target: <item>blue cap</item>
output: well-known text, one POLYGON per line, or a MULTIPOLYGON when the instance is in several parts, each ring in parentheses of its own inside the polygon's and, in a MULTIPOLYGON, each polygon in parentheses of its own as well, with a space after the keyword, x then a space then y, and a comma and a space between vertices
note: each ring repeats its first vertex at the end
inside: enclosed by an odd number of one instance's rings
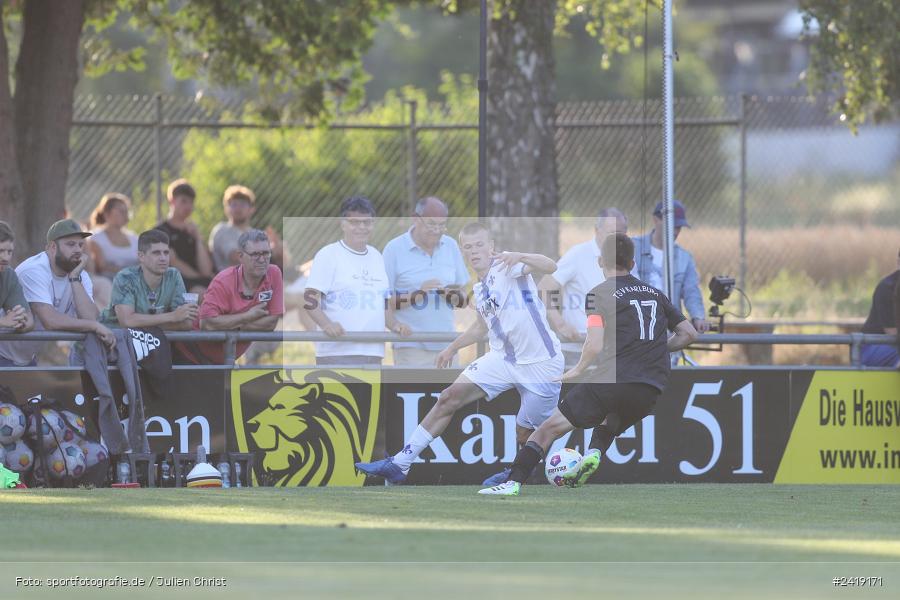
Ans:
MULTIPOLYGON (((686 210, 683 204, 677 200, 673 200, 674 220, 674 227, 690 227, 686 217, 686 210)), ((659 201, 654 210, 653 215, 662 218, 663 216, 663 203, 659 201)))

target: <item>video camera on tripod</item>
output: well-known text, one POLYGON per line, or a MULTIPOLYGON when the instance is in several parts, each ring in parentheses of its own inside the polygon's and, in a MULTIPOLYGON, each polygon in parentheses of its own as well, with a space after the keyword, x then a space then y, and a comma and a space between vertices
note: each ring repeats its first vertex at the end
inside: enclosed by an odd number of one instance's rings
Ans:
POLYGON ((722 332, 724 325, 724 313, 721 313, 719 309, 730 296, 736 285, 736 281, 733 277, 725 276, 715 276, 710 279, 708 286, 710 291, 709 299, 712 304, 709 310, 709 315, 710 319, 717 322, 710 323, 710 331, 722 332))

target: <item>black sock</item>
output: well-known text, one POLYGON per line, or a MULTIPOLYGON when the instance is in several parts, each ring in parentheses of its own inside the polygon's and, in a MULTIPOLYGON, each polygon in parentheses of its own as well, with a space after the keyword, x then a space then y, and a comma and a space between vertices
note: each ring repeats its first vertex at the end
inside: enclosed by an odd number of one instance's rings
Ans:
POLYGON ((621 419, 617 413, 612 412, 607 415, 605 423, 595 427, 589 444, 588 449, 597 449, 604 454, 615 438, 620 433, 621 419))
POLYGON ((604 455, 606 451, 611 444, 615 437, 614 433, 609 428, 607 425, 600 425, 595 427, 588 447, 590 449, 598 449, 604 455))
POLYGON ((510 480, 522 483, 526 481, 535 467, 543 457, 544 453, 543 450, 537 443, 529 441, 525 445, 517 454, 512 466, 511 471, 510 480))

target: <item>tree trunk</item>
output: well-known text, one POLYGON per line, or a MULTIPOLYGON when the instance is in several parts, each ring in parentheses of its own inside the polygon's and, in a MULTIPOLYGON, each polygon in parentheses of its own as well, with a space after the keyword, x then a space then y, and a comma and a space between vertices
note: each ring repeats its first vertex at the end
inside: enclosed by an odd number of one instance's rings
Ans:
POLYGON ((23 212, 24 196, 18 169, 18 163, 15 148, 14 110, 9 82, 9 56, 4 27, 2 10, 0 10, 0 219, 10 224, 14 229, 17 237, 24 240, 25 235, 24 220, 19 217, 23 212))
POLYGON ((69 160, 69 137, 73 114, 74 92, 79 72, 79 41, 85 18, 85 0, 28 0, 24 4, 22 44, 16 66, 15 118, 15 137, 20 177, 25 196, 24 213, 25 250, 32 254, 42 249, 49 224, 65 216, 65 197, 69 160))
POLYGON ((555 150, 555 70, 552 46, 556 0, 505 0, 499 15, 491 19, 488 48, 488 68, 489 72, 487 153, 488 157, 488 215, 491 219, 499 249, 542 252, 554 258, 558 253, 556 218, 558 214, 558 195, 555 150))

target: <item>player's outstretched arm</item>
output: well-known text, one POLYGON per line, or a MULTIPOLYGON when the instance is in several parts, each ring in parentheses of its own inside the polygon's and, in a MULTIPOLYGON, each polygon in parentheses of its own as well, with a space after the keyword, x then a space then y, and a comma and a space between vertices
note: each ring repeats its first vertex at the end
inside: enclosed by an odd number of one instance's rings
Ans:
POLYGON ((538 254, 523 254, 521 262, 526 265, 526 272, 537 273, 535 274, 545 275, 553 273, 557 270, 557 263, 552 259, 544 255, 538 254))
POLYGON ((533 253, 509 252, 501 252, 493 255, 493 258, 506 265, 508 269, 519 263, 526 265, 523 274, 534 273, 543 275, 552 273, 557 270, 557 265, 555 261, 544 255, 533 253))
POLYGON ((689 320, 683 320, 677 324, 674 330, 674 335, 669 338, 667 344, 667 348, 669 352, 676 352, 683 349, 692 343, 697 339, 699 334, 693 325, 689 320))

